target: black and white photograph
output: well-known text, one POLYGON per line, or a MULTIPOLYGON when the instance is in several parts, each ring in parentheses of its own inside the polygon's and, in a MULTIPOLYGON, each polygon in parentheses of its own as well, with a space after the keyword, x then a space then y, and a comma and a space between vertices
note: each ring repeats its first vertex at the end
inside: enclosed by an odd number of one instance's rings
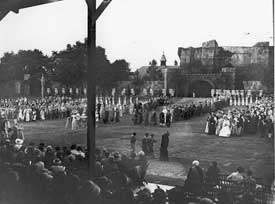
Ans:
POLYGON ((0 0, 0 204, 275 204, 274 119, 274 0, 0 0))

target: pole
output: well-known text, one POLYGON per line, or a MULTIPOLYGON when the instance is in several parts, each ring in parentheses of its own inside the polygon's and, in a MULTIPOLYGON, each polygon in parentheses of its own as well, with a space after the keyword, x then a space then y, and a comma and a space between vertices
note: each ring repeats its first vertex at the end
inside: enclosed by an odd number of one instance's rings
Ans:
POLYGON ((45 79, 44 74, 42 74, 41 79, 41 97, 43 100, 44 96, 44 89, 45 79))
POLYGON ((95 102, 96 96, 95 92, 96 88, 95 77, 96 63, 95 65, 96 51, 96 23, 94 18, 93 17, 95 13, 96 9, 96 0, 87 0, 88 10, 88 37, 87 41, 88 49, 88 65, 87 86, 88 112, 87 117, 88 115, 87 126, 87 139, 88 161, 88 168, 89 178, 93 178, 95 170, 95 115, 95 106, 96 106, 95 102))

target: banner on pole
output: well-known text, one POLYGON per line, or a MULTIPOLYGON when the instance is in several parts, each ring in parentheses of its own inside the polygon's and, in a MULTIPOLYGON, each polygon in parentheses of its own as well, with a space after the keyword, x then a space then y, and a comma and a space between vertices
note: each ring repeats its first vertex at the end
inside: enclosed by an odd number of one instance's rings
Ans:
POLYGON ((166 89, 162 89, 162 92, 163 96, 166 96, 166 89))
POLYGON ((116 91, 114 87, 112 90, 112 96, 114 96, 116 91))

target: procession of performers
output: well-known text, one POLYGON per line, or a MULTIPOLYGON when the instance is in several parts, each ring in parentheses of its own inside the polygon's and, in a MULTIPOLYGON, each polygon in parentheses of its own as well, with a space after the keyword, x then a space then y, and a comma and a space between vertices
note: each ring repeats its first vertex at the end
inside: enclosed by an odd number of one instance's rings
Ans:
POLYGON ((85 98, 81 99, 73 99, 69 97, 61 97, 57 96, 55 97, 46 97, 42 99, 30 99, 26 98, 8 99, 0 99, 0 109, 1 115, 5 118, 10 120, 12 119, 16 119, 20 121, 28 122, 40 120, 48 120, 63 119, 71 116, 73 111, 77 111, 80 115, 86 112, 87 107, 85 98))
POLYGON ((244 108, 235 108, 227 110, 219 110, 215 112, 211 112, 208 116, 205 129, 205 133, 222 137, 239 136, 246 134, 254 134, 259 132, 262 137, 274 138, 274 104, 273 97, 264 97, 259 99, 255 102, 244 108))
POLYGON ((150 125, 155 126, 159 124, 162 127, 167 126, 165 127, 170 127, 172 120, 172 116, 169 109, 168 111, 164 106, 164 108, 157 116, 157 112, 155 109, 151 110, 147 107, 149 106, 144 106, 142 109, 139 104, 136 106, 140 108, 135 109, 135 113, 133 117, 133 121, 134 125, 140 124, 144 124, 146 126, 150 125))
POLYGON ((214 110, 220 109, 228 105, 228 100, 206 100, 203 102, 198 102, 196 103, 192 102, 185 104, 174 104, 170 107, 173 117, 173 121, 181 121, 190 119, 195 116, 200 116, 211 111, 216 111, 214 110))

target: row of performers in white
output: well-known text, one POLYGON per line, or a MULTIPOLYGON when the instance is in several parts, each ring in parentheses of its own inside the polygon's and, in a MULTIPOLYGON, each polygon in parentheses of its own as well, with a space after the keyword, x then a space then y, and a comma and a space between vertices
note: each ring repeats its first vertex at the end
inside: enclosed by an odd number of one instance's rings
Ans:
MULTIPOLYGON (((229 100, 229 105, 232 106, 247 106, 253 103, 253 98, 251 97, 230 97, 229 100)), ((258 98, 256 98, 256 103, 258 100, 258 98)))

